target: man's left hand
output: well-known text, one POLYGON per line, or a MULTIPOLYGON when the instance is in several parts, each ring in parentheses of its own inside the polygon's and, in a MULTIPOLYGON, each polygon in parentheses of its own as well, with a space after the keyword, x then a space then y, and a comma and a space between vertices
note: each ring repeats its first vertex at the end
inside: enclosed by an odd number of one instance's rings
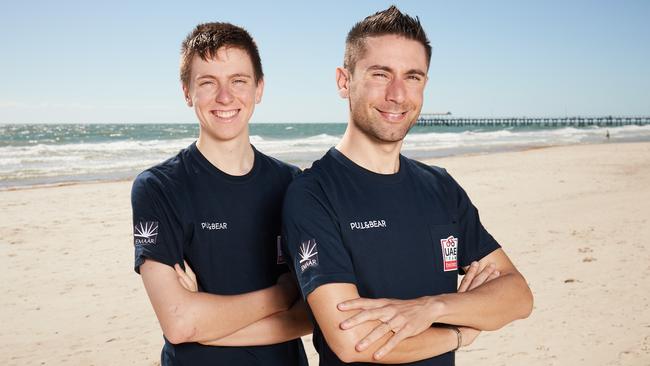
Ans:
MULTIPOLYGON (((391 299, 374 299, 360 298, 347 301, 339 304, 337 308, 341 311, 363 310, 357 314, 349 318, 340 324, 341 329, 349 329, 367 321, 378 320, 382 322, 355 346, 356 350, 360 352, 366 349, 375 342, 382 338, 386 333, 393 332, 392 337, 375 353, 379 357, 386 355, 403 340, 421 333, 430 327, 437 319, 435 297, 426 296, 420 298, 407 300, 391 299)), ((458 290, 460 292, 469 291, 499 276, 494 265, 489 265, 479 271, 478 263, 474 263, 468 270, 458 290)))
POLYGON ((176 272, 179 283, 187 290, 191 292, 198 292, 198 284, 197 279, 195 274, 185 260, 184 263, 185 270, 182 269, 179 264, 175 264, 174 268, 176 272))

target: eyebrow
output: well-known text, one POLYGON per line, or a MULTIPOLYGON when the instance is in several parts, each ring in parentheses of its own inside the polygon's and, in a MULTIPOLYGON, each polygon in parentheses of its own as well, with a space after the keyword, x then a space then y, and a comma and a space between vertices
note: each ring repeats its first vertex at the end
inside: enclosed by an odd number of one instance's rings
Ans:
POLYGON ((252 79, 252 76, 248 74, 242 73, 237 73, 229 75, 229 78, 241 77, 250 78, 252 79))
MULTIPOLYGON (((393 69, 387 66, 379 65, 373 65, 369 67, 368 66, 368 70, 379 70, 394 73, 393 69)), ((423 77, 426 77, 426 73, 423 71, 419 69, 410 69, 404 74, 411 75, 419 75, 423 77)))
MULTIPOLYGON (((252 79, 252 76, 248 74, 242 73, 236 73, 234 74, 228 75, 228 78, 232 78, 243 77, 252 79)), ((209 75, 203 75, 198 77, 197 80, 204 79, 217 79, 215 76, 211 75, 207 74, 209 75)))

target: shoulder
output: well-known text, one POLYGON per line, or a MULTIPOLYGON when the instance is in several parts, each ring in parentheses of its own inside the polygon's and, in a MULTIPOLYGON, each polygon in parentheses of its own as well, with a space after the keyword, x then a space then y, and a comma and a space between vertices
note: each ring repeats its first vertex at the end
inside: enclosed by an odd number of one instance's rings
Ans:
POLYGON ((409 166, 411 171, 419 178, 431 181, 433 183, 442 184, 446 186, 449 185, 453 185, 455 182, 452 177, 449 173, 445 168, 426 164, 416 160, 405 158, 405 160, 409 166))
POLYGON ((288 187, 285 196, 285 208, 299 208, 302 206, 318 202, 322 202, 327 200, 319 172, 312 167, 305 170, 295 177, 288 187))
POLYGON ((262 159, 270 166, 273 171, 277 171, 286 176, 293 178, 300 174, 301 170, 300 168, 296 166, 282 161, 278 159, 258 151, 256 153, 258 157, 262 159))
POLYGON ((166 160, 143 171, 135 177, 132 188, 132 197, 144 194, 150 194, 168 189, 173 189, 184 179, 186 170, 184 166, 186 163, 185 155, 187 154, 186 148, 174 156, 166 160))
POLYGON ((432 188, 441 195, 446 197, 457 205, 463 198, 465 194, 463 189, 446 169, 442 167, 426 164, 415 160, 407 159, 411 171, 417 180, 432 188))

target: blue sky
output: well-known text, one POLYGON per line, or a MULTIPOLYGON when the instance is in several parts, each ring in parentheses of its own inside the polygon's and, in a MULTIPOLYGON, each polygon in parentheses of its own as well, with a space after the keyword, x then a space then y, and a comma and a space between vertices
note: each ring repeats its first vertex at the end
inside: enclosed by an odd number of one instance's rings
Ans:
POLYGON ((47 1, 3 2, 0 6, 0 123, 194 122, 194 114, 183 102, 178 77, 178 56, 181 41, 198 22, 229 21, 249 30, 259 45, 266 77, 265 95, 253 118, 253 122, 347 122, 347 104, 337 96, 333 70, 342 63, 345 34, 355 22, 394 3, 407 13, 419 16, 433 45, 433 54, 423 112, 450 112, 461 116, 650 115, 650 1, 497 1, 333 1, 323 2, 289 1, 284 2, 254 1, 135 2, 47 1))

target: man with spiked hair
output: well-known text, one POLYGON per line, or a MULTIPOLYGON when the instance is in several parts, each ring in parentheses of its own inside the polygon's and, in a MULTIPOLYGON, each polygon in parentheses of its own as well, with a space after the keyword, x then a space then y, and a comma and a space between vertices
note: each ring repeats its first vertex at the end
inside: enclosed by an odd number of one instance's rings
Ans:
POLYGON ((285 265, 280 250, 280 210, 286 188, 299 169, 262 154, 250 144, 248 124, 256 104, 261 101, 264 84, 261 62, 256 44, 244 29, 227 23, 199 24, 182 43, 181 80, 186 104, 194 109, 199 125, 198 140, 168 160, 144 171, 134 181, 132 192, 135 252, 135 270, 140 273, 165 338, 161 359, 161 365, 246 365, 307 366, 307 360, 299 338, 311 330, 303 301, 296 301, 298 293, 285 265))
POLYGON ((464 191, 445 169, 425 165, 399 154, 404 137, 416 121, 421 110, 432 48, 418 19, 403 14, 394 5, 357 23, 347 35, 344 64, 335 74, 340 96, 349 100, 349 123, 340 143, 290 184, 285 199, 283 213, 284 245, 301 290, 315 318, 314 341, 322 365, 341 365, 349 362, 372 363, 407 363, 415 365, 454 365, 454 351, 472 342, 481 330, 496 330, 516 319, 528 317, 532 308, 532 295, 525 280, 496 241, 481 224, 477 210, 464 191), (458 288, 458 274, 465 274, 458 288))

